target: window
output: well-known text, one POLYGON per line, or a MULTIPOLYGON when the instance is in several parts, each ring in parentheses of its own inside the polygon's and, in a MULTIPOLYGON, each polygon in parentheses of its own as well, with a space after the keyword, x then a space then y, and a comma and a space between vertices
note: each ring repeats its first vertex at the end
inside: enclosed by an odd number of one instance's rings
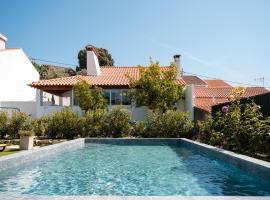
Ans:
POLYGON ((104 92, 103 96, 106 101, 107 104, 110 105, 110 90, 104 90, 104 92))
POLYGON ((131 104, 131 100, 129 95, 129 91, 127 90, 123 90, 122 93, 122 105, 130 105, 131 104))
MULTIPOLYGON (((107 90, 103 90, 103 96, 106 101, 107 105, 129 105, 131 104, 131 100, 129 94, 129 90, 125 89, 123 90, 119 89, 115 89, 109 90, 105 89, 107 90)), ((74 94, 73 99, 73 105, 78 105, 78 100, 74 94)))
POLYGON ((74 106, 78 106, 79 105, 77 97, 74 95, 73 98, 73 104, 74 106))
POLYGON ((121 105, 122 100, 121 95, 121 90, 111 90, 111 105, 121 105))

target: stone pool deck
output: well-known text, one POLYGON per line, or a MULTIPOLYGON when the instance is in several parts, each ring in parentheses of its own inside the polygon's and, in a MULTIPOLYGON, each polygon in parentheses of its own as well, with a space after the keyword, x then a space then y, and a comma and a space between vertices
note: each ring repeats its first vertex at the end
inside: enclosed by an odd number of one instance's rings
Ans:
MULTIPOLYGON (((41 159, 60 153, 73 150, 84 147, 85 143, 94 143, 127 144, 134 144, 138 145, 149 144, 154 144, 158 141, 162 141, 166 144, 177 145, 181 145, 198 150, 203 153, 205 153, 215 159, 222 160, 250 173, 264 178, 270 180, 270 163, 228 151, 204 144, 186 139, 182 138, 164 138, 166 139, 154 138, 141 139, 119 138, 115 139, 109 138, 83 138, 48 146, 28 151, 25 151, 6 156, 0 157, 0 173, 4 171, 32 161, 41 159)), ((226 200, 263 200, 270 199, 270 197, 264 197, 254 196, 250 197, 240 196, 145 196, 73 196, 53 196, 19 195, 3 193, 0 192, 0 200, 15 200, 19 199, 28 200, 76 200, 74 199, 83 200, 148 200, 199 200, 219 200, 217 199, 226 200)))

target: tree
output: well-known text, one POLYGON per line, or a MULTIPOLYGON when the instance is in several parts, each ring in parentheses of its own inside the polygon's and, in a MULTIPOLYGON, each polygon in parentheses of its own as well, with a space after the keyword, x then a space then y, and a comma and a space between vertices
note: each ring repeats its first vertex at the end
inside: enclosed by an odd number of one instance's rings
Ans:
MULTIPOLYGON (((101 66, 112 66, 114 65, 114 61, 111 55, 108 51, 108 50, 104 48, 100 48, 94 47, 94 51, 97 57, 98 57, 100 67, 101 66)), ((76 68, 76 71, 79 71, 86 68, 86 62, 87 64, 86 57, 86 51, 85 49, 81 49, 78 54, 78 57, 79 67, 76 68)))
POLYGON ((75 95, 78 100, 79 105, 83 111, 84 110, 86 112, 92 110, 105 109, 106 107, 106 102, 104 98, 103 97, 103 93, 102 88, 96 87, 92 87, 84 80, 81 81, 74 85, 74 89, 75 95))
POLYGON ((7 128, 8 116, 6 112, 0 111, 0 138, 4 138, 5 134, 6 136, 7 128))
POLYGON ((76 75, 76 73, 72 68, 68 68, 51 65, 47 65, 41 64, 41 65, 33 61, 32 62, 32 63, 36 69, 39 73, 40 75, 40 79, 47 79, 63 77, 72 76, 76 75))
POLYGON ((131 93, 131 97, 133 101, 135 101, 136 105, 141 106, 148 106, 148 108, 154 111, 158 110, 163 112, 170 109, 173 109, 178 100, 182 97, 183 93, 183 89, 176 81, 177 74, 178 72, 177 68, 175 64, 171 64, 170 68, 165 69, 161 69, 161 68, 158 62, 151 62, 149 67, 140 67, 140 78, 137 80, 129 76, 130 81, 131 93))

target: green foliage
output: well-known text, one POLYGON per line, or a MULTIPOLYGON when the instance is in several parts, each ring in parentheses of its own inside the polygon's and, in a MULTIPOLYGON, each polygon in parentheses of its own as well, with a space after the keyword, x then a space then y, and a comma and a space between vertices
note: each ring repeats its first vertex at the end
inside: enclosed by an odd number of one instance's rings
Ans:
POLYGON ((28 128, 27 127, 29 128, 29 118, 26 113, 19 112, 15 111, 13 111, 11 116, 9 120, 8 119, 7 129, 7 133, 10 138, 19 138, 19 130, 24 129, 24 130, 28 128))
POLYGON ((5 112, 0 111, 0 138, 2 138, 6 135, 7 131, 7 127, 8 117, 7 113, 5 112))
POLYGON ((37 64, 36 62, 32 61, 32 63, 36 69, 39 73, 40 75, 40 79, 49 79, 63 77, 73 76, 77 74, 76 73, 72 68, 68 68, 56 66, 51 65, 37 64))
POLYGON ((165 111, 171 109, 173 109, 178 100, 183 96, 183 88, 176 83, 176 79, 178 71, 176 66, 173 63, 168 70, 161 70, 160 66, 158 62, 151 62, 149 67, 140 67, 140 77, 139 81, 129 76, 130 81, 131 93, 131 97, 134 102, 139 106, 148 106, 149 109, 154 110, 165 111))
POLYGON ((36 133, 32 130, 19 130, 19 133, 20 137, 27 136, 34 136, 35 134, 36 133))
POLYGON ((94 111, 88 111, 85 115, 83 119, 84 129, 84 137, 104 137, 105 135, 104 131, 105 121, 105 111, 103 110, 98 110, 94 111))
POLYGON ((106 102, 104 98, 103 97, 103 93, 102 88, 95 87, 91 89, 90 90, 90 85, 85 81, 83 80, 74 85, 74 92, 77 99, 78 99, 79 105, 83 111, 84 110, 86 112, 90 110, 94 110, 93 111, 106 108, 106 102))
POLYGON ((189 118, 187 113, 176 111, 169 110, 166 113, 160 114, 156 112, 151 112, 147 120, 145 134, 142 136, 147 137, 166 137, 170 138, 177 137, 185 137, 189 138, 193 135, 191 135, 193 127, 193 123, 192 122, 189 118))
POLYGON ((216 124, 213 119, 213 118, 209 116, 203 121, 198 121, 196 125, 196 126, 198 130, 198 138, 201 142, 216 146, 223 146, 224 136, 224 134, 219 132, 215 132, 215 130, 214 128, 216 124))
MULTIPOLYGON (((114 61, 111 55, 108 51, 107 49, 94 47, 94 51, 99 61, 99 65, 102 66, 112 66, 114 65, 114 61)), ((81 70, 86 68, 86 61, 87 63, 86 56, 87 54, 86 49, 81 49, 78 54, 78 58, 79 66, 77 69, 76 67, 76 71, 81 71, 81 70)))
POLYGON ((82 132, 81 127, 81 123, 77 114, 73 112, 71 108, 63 108, 61 111, 53 113, 50 117, 48 121, 48 137, 51 138, 60 138, 73 139, 73 138, 78 136, 82 132))
POLYGON ((227 112, 217 112, 213 119, 207 119, 207 121, 198 123, 199 131, 199 139, 203 142, 208 144, 221 146, 226 149, 245 154, 257 157, 259 153, 268 155, 268 159, 270 159, 270 142, 269 138, 270 138, 269 132, 270 128, 270 118, 264 118, 260 110, 260 107, 251 101, 245 104, 240 104, 240 100, 241 92, 236 92, 231 98, 232 103, 230 104, 227 112))
POLYGON ((118 137, 127 136, 129 135, 131 130, 131 126, 129 123, 131 119, 131 113, 127 110, 124 108, 120 106, 116 106, 106 115, 105 122, 105 129, 107 136, 112 137, 118 137))
POLYGON ((34 132, 36 136, 45 136, 47 134, 48 130, 48 126, 50 118, 49 116, 44 116, 40 118, 35 118, 31 120, 31 125, 34 132))
POLYGON ((131 135, 137 137, 142 137, 145 133, 145 127, 146 125, 144 121, 136 121, 132 123, 131 124, 132 128, 131 131, 131 135))

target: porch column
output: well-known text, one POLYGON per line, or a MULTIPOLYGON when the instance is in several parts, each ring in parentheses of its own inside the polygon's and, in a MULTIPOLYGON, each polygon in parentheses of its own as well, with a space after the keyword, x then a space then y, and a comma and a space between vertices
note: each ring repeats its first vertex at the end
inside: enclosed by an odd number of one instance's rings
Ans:
POLYGON ((59 95, 58 98, 59 96, 59 106, 63 106, 63 100, 62 96, 59 95))

